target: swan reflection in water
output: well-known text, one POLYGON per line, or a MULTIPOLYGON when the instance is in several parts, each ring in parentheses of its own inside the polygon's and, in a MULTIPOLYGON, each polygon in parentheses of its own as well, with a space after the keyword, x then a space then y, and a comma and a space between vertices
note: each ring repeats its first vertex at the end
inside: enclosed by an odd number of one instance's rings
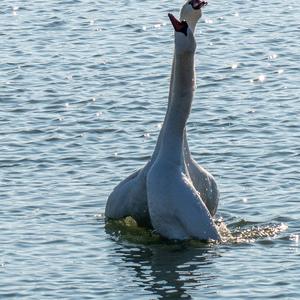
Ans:
POLYGON ((99 218, 104 226, 106 232, 110 238, 116 241, 113 251, 124 263, 120 269, 127 268, 135 271, 134 283, 150 293, 159 296, 163 299, 178 299, 182 298, 191 299, 198 294, 214 296, 218 290, 220 271, 215 263, 221 255, 221 252, 229 245, 250 244, 257 241, 270 243, 277 236, 287 230, 287 225, 283 223, 257 223, 227 216, 226 223, 230 223, 230 231, 222 233, 227 242, 219 243, 202 243, 196 240, 192 240, 181 242, 177 242, 164 240, 158 235, 149 230, 137 226, 133 219, 129 218, 119 221, 104 222, 104 217, 99 218))
MULTIPOLYGON (((135 271, 134 283, 150 293, 158 296, 162 299, 178 299, 183 298, 188 299, 192 299, 192 295, 198 293, 197 289, 201 289, 201 294, 212 294, 216 293, 215 282, 217 275, 213 262, 219 256, 216 249, 217 245, 209 244, 205 244, 195 240, 193 245, 189 242, 181 242, 177 243, 168 241, 162 241, 160 237, 150 236, 150 232, 145 231, 138 235, 140 239, 135 243, 132 243, 137 236, 137 232, 126 233, 118 231, 116 235, 115 228, 106 225, 106 233, 120 241, 121 242, 116 244, 115 254, 120 257, 124 263, 121 267, 125 267, 135 271)), ((131 230, 142 230, 136 227, 131 230)))

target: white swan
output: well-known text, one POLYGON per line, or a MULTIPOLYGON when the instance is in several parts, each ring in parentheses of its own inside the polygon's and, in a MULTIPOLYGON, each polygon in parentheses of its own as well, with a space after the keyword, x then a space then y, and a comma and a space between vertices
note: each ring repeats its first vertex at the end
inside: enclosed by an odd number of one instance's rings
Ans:
MULTIPOLYGON (((151 227, 151 223, 148 210, 146 184, 146 177, 149 170, 156 158, 160 148, 162 132, 164 132, 164 124, 160 134, 153 154, 150 161, 141 169, 135 172, 118 184, 109 196, 105 211, 106 218, 118 219, 128 216, 132 216, 137 222, 141 226, 151 227)), ((186 138, 186 134, 184 134, 184 154, 187 167, 187 171, 196 189, 201 195, 202 198, 212 215, 214 215, 217 209, 219 194, 214 178, 204 169, 200 166, 192 159, 188 146, 186 138)), ((193 0, 185 2, 181 10, 180 17, 181 20, 186 19, 191 30, 194 31, 197 22, 202 15, 201 8, 205 3, 203 0, 193 0)), ((173 84, 173 74, 174 60, 173 63, 170 84, 170 91, 172 90, 173 84)), ((171 91, 169 95, 167 115, 172 103, 171 91)))
POLYGON ((195 79, 194 74, 194 53, 196 48, 196 44, 193 33, 189 28, 185 21, 180 22, 173 15, 168 14, 175 30, 175 50, 174 71, 173 76, 174 84, 172 88, 172 104, 164 120, 165 128, 161 131, 162 135, 161 144, 158 154, 155 161, 149 171, 147 177, 147 187, 148 207, 153 227, 160 235, 169 239, 176 239, 181 240, 191 238, 196 238, 202 240, 220 240, 220 236, 209 212, 196 189, 194 187, 187 173, 183 147, 184 149, 184 135, 186 122, 190 112, 193 96, 195 79))
MULTIPOLYGON (((216 213, 219 201, 219 193, 216 182, 213 176, 193 159, 190 152, 188 144, 185 129, 184 134, 184 157, 187 168, 187 172, 191 179, 195 188, 200 194, 211 215, 214 216, 216 213)), ((193 34, 198 21, 201 18, 202 14, 201 8, 207 4, 207 2, 203 0, 189 0, 191 1, 186 1, 181 10, 180 15, 180 21, 185 20, 187 23, 193 34)), ((167 113, 168 115, 169 109, 173 104, 172 101, 172 95, 171 91, 173 87, 174 61, 174 57, 173 60, 171 76, 169 94, 168 106, 167 113)), ((160 148, 161 141, 161 132, 153 155, 155 159, 160 148)), ((164 124, 161 131, 162 133, 164 130, 164 124)))

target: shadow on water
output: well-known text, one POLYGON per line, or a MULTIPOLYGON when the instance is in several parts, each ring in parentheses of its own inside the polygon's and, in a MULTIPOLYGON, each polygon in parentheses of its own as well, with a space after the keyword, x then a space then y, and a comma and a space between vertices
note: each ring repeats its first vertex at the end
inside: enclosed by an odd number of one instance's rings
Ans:
POLYGON ((134 282, 152 295, 156 295, 163 299, 192 299, 193 292, 204 288, 206 294, 214 295, 216 291, 218 272, 214 272, 214 263, 220 255, 219 251, 222 244, 230 245, 244 243, 250 243, 259 240, 267 240, 286 230, 286 226, 282 224, 260 224, 241 220, 229 223, 228 228, 222 220, 216 221, 224 239, 221 243, 203 243, 199 241, 193 240, 182 242, 167 241, 151 231, 137 226, 134 220, 130 218, 122 220, 105 222, 105 232, 117 243, 116 253, 125 264, 126 267, 132 269, 135 273, 134 282))
MULTIPOLYGON (((215 272, 211 271, 214 259, 218 255, 215 248, 216 245, 211 243, 204 243, 197 241, 177 242, 164 240, 158 235, 148 230, 138 227, 132 218, 127 218, 124 220, 107 222, 105 226, 106 233, 118 243, 117 255, 125 262, 126 267, 133 269, 135 272, 135 283, 151 294, 157 295, 162 299, 192 299, 190 293, 192 290, 200 287, 208 289, 214 286, 215 272)), ((214 293, 214 289, 210 292, 214 293)))
POLYGON ((182 245, 157 245, 159 244, 146 247, 136 247, 129 245, 123 247, 119 250, 119 254, 126 265, 134 270, 136 275, 135 280, 137 284, 152 294, 158 295, 162 299, 178 299, 182 298, 191 299, 190 291, 194 288, 213 286, 215 277, 214 272, 205 272, 205 268, 213 263, 214 250, 205 244, 200 248, 189 248, 182 245))

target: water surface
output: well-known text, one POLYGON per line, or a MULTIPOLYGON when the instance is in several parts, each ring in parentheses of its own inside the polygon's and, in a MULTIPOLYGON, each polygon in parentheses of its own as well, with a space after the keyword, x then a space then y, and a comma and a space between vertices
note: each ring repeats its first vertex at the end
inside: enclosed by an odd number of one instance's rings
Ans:
POLYGON ((167 243, 133 227, 106 227, 102 216, 107 197, 115 185, 129 174, 146 163, 152 153, 166 108, 173 47, 172 30, 167 18, 167 12, 177 13, 182 1, 139 1, 131 0, 115 2, 84 0, 28 1, 3 1, 0 7, 0 104, 0 197, 1 201, 0 228, 0 297, 4 299, 210 299, 299 299, 299 245, 300 223, 299 205, 300 145, 299 117, 300 1, 210 1, 196 32, 198 44, 196 57, 198 85, 188 126, 189 143, 195 159, 215 175, 221 194, 218 217, 222 218, 236 238, 221 244, 186 243, 182 244, 167 243))

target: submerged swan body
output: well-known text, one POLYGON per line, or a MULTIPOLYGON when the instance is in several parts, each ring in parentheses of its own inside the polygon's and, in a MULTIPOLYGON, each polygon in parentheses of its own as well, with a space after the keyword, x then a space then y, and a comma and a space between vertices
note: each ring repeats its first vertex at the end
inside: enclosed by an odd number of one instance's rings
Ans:
POLYGON ((172 105, 164 120, 165 127, 161 129, 162 137, 159 151, 155 161, 149 171, 147 177, 146 185, 147 189, 148 207, 153 228, 161 235, 169 239, 173 239, 182 240, 190 238, 194 238, 202 240, 220 240, 220 236, 209 212, 200 195, 195 188, 188 174, 184 153, 184 137, 185 127, 190 111, 193 98, 194 84, 194 53, 196 48, 196 44, 193 33, 189 28, 185 21, 179 22, 171 13, 169 16, 175 30, 175 39, 174 84, 171 91, 172 95, 172 105))
MULTIPOLYGON (((165 129, 165 124, 163 124, 155 149, 149 162, 142 168, 136 171, 118 184, 109 196, 106 207, 105 214, 107 218, 117 219, 129 216, 133 217, 139 225, 147 227, 152 227, 148 208, 147 195, 146 178, 149 171, 155 161, 161 146, 163 133, 165 129)), ((219 199, 219 195, 216 183, 212 175, 194 161, 190 154, 185 131, 184 132, 184 142, 183 153, 186 166, 185 173, 191 180, 195 188, 200 195, 212 216, 216 213, 219 199)), ((191 31, 194 32, 197 23, 202 14, 201 9, 203 2, 202 0, 194 0, 185 2, 181 10, 180 17, 181 20, 186 20, 191 31)), ((173 60, 167 114, 169 113, 171 107, 173 106, 172 91, 174 83, 174 58, 173 60)))

